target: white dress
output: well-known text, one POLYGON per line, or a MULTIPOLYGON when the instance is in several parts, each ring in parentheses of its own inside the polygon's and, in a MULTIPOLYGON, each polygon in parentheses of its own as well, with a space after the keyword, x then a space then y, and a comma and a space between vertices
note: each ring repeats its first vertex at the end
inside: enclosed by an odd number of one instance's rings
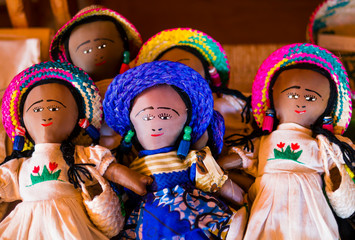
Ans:
MULTIPOLYGON (((255 147, 254 154, 243 153, 241 149, 234 149, 243 158, 243 168, 257 178, 248 193, 253 202, 246 232, 245 239, 339 239, 338 227, 323 190, 323 182, 322 175, 336 165, 320 146, 324 143, 318 139, 313 138, 311 130, 293 123, 279 124, 277 129, 267 136, 262 137, 255 147)), ((355 207, 354 197, 355 185, 346 173, 339 188, 333 192, 327 190, 327 195, 336 209, 338 204, 353 211, 355 207)), ((333 144, 325 143, 334 149, 336 153, 340 153, 333 144)), ((338 154, 337 157, 342 157, 338 154)))
MULTIPOLYGON (((0 224, 0 239, 52 239, 83 239, 87 240, 94 239, 107 239, 107 237, 102 233, 92 224, 85 211, 81 194, 79 189, 75 189, 73 184, 69 183, 67 173, 69 168, 62 156, 59 144, 44 143, 35 145, 35 150, 30 158, 14 159, 0 166, 0 202, 8 202, 16 200, 23 200, 16 207, 0 224)), ((89 147, 76 146, 75 163, 94 163, 101 174, 104 174, 108 166, 114 159, 108 149, 99 146, 89 147)), ((85 184, 94 184, 84 177, 85 184)))

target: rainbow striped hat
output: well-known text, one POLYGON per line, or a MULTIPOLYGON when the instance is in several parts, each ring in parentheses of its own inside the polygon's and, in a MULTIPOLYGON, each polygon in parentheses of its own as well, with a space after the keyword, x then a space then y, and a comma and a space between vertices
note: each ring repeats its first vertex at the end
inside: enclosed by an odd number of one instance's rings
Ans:
POLYGON ((269 90, 270 82, 276 72, 284 67, 300 63, 305 63, 314 64, 324 69, 329 72, 337 87, 337 103, 332 113, 334 129, 334 134, 342 134, 348 126, 351 119, 352 110, 351 95, 348 76, 344 67, 338 58, 333 54, 327 50, 312 44, 297 43, 282 47, 274 52, 263 62, 258 71, 254 80, 252 90, 252 111, 258 125, 261 127, 263 122, 266 110, 270 107, 269 98, 269 90))
MULTIPOLYGON (((102 113, 103 113, 101 99, 98 89, 94 84, 90 77, 84 71, 70 63, 60 62, 54 62, 48 61, 31 66, 20 73, 11 81, 4 94, 2 104, 3 123, 5 130, 13 142, 16 135, 16 131, 20 129, 21 124, 19 119, 20 115, 20 105, 22 96, 28 89, 32 85, 40 81, 51 79, 55 79, 62 80, 71 84, 79 93, 82 97, 84 105, 82 109, 89 123, 98 129, 101 127, 102 113)), ((24 150, 32 149, 33 145, 25 136, 25 141, 24 150)), ((88 139, 83 137, 79 139, 78 138, 76 143, 84 145, 88 143, 88 139)))
POLYGON ((192 129, 191 138, 191 142, 194 143, 202 136, 210 125, 212 132, 213 147, 212 151, 216 151, 219 155, 223 147, 224 123, 223 117, 217 112, 213 110, 213 99, 211 90, 208 86, 208 83, 203 79, 201 75, 191 68, 181 63, 168 61, 155 61, 142 64, 131 69, 122 74, 116 76, 109 86, 103 103, 106 123, 115 131, 124 137, 131 128, 130 119, 131 102, 141 93, 149 88, 159 85, 165 84, 177 87, 187 94, 190 99, 192 107, 191 112, 191 118, 189 125, 192 129))
POLYGON ((79 23, 89 18, 92 18, 96 16, 107 16, 111 17, 115 20, 122 26, 126 33, 128 38, 130 50, 130 56, 131 60, 135 58, 142 44, 142 39, 140 34, 137 30, 133 24, 120 14, 110 9, 94 5, 83 9, 77 13, 74 17, 58 30, 56 34, 52 40, 50 48, 50 56, 51 60, 56 61, 58 60, 67 62, 68 61, 67 57, 65 53, 65 49, 64 42, 66 33, 71 30, 79 23))
POLYGON ((228 83, 230 75, 230 66, 225 52, 220 43, 218 42, 208 35, 200 31, 189 28, 176 28, 164 30, 158 33, 153 36, 147 41, 143 45, 136 58, 136 65, 140 65, 143 63, 154 61, 164 51, 175 46, 187 46, 196 49, 207 61, 210 65, 215 67, 220 76, 222 82, 222 86, 226 87, 228 83))
POLYGON ((336 34, 343 35, 354 36, 355 14, 355 1, 351 0, 325 0, 317 7, 311 15, 307 28, 307 38, 310 43, 314 44, 318 43, 317 37, 318 33, 323 32, 330 33, 336 35, 336 34))

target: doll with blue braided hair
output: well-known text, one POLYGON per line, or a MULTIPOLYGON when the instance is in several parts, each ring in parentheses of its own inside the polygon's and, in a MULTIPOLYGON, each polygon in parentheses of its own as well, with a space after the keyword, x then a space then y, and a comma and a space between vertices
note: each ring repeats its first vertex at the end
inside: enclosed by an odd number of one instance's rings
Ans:
POLYGON ((99 174, 114 182, 122 185, 142 195, 146 193, 146 185, 150 183, 151 179, 133 171, 124 166, 117 163, 109 150, 98 145, 89 145, 98 141, 102 115, 102 109, 101 98, 97 88, 89 76, 79 68, 67 63, 53 62, 46 62, 34 65, 18 74, 11 82, 5 92, 2 105, 3 125, 9 137, 14 143, 13 153, 4 160, 0 167, 0 203, 4 202, 21 201, 9 215, 1 221, 0 226, 1 239, 108 239, 118 233, 123 225, 124 221, 119 204, 114 205, 114 200, 108 208, 113 208, 118 225, 110 221, 106 223, 112 227, 107 230, 95 225, 94 220, 85 212, 83 197, 80 190, 85 185, 88 189, 97 183, 88 169, 89 166, 95 167, 99 174))
POLYGON ((257 178, 249 190, 248 197, 252 204, 248 225, 244 239, 343 239, 340 230, 346 222, 337 218, 349 220, 350 229, 354 220, 355 208, 355 147, 351 140, 342 136, 349 124, 352 112, 349 82, 344 66, 334 54, 316 45, 298 43, 285 46, 277 50, 268 57, 259 68, 254 81, 252 91, 252 107, 254 116, 259 128, 249 136, 250 141, 246 146, 235 144, 229 156, 219 159, 219 164, 225 169, 241 168, 257 178))
MULTIPOLYGON (((223 124, 214 127, 213 132, 216 139, 214 149, 205 147, 199 151, 191 149, 191 145, 195 143, 206 130, 212 119, 220 116, 214 113, 212 93, 208 85, 197 72, 183 64, 169 61, 157 61, 140 65, 116 77, 110 85, 106 93, 104 103, 104 111, 107 124, 124 137, 120 150, 130 148, 133 144, 139 152, 138 157, 130 164, 130 168, 146 176, 151 176, 154 180, 147 194, 131 214, 121 237, 125 239, 209 239, 213 238, 222 239, 242 239, 246 218, 246 211, 245 206, 236 211, 225 204, 211 194, 218 192, 224 195, 224 186, 233 184, 215 161, 211 152, 215 151, 219 152, 222 147, 224 128, 223 124)), ((237 186, 234 193, 231 197, 239 206, 243 204, 242 190, 237 186)))

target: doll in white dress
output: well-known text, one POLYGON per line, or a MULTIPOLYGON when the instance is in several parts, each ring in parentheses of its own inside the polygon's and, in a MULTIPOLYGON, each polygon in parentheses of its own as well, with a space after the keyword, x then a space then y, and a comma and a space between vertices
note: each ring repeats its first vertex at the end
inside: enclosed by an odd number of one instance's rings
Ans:
MULTIPOLYGON (((86 165, 95 166, 99 173, 108 179, 120 184, 140 194, 145 194, 145 186, 152 180, 117 163, 109 150, 100 146, 87 146, 92 140, 97 143, 99 136, 98 129, 101 123, 102 113, 101 99, 97 88, 87 74, 80 69, 71 64, 55 62, 44 62, 33 66, 23 71, 14 78, 5 92, 2 105, 3 121, 4 126, 9 136, 14 142, 14 149, 12 155, 6 158, 0 166, 0 202, 8 202, 19 200, 23 201, 0 223, 0 239, 109 239, 91 221, 85 211, 83 200, 79 186, 81 182, 88 186, 94 185, 96 181, 86 169, 86 165)), ((120 219, 122 227, 125 219, 121 215, 120 219)))
POLYGON ((225 169, 241 168, 257 178, 247 194, 252 204, 249 221, 244 239, 339 239, 338 225, 331 209, 341 218, 346 219, 353 217, 355 210, 355 193, 354 172, 355 153, 353 143, 348 139, 340 136, 346 129, 351 118, 351 99, 347 74, 339 59, 330 52, 315 45, 307 44, 293 44, 282 47, 269 56, 260 67, 253 84, 252 99, 253 114, 260 129, 250 136, 251 141, 247 146, 234 147, 228 156, 220 159, 219 164, 225 169))

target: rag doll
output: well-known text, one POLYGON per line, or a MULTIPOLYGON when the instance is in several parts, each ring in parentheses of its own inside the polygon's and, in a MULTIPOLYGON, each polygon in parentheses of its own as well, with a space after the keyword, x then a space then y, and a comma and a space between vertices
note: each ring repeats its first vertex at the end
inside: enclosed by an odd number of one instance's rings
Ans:
POLYGON ((252 204, 249 220, 244 239, 340 239, 337 223, 332 211, 341 218, 353 218, 355 210, 354 162, 355 158, 354 144, 348 139, 341 136, 350 122, 352 109, 348 78, 345 70, 338 58, 327 50, 312 44, 291 44, 278 49, 267 58, 260 67, 254 80, 252 92, 252 110, 256 121, 260 129, 249 136, 253 141, 244 146, 234 147, 227 157, 218 160, 223 169, 241 168, 256 177, 255 182, 249 190, 248 196, 252 204))
MULTIPOLYGON (((3 124, 7 133, 14 143, 13 153, 0 165, 0 202, 22 201, 0 224, 1 239, 108 239, 90 220, 85 211, 80 189, 81 183, 91 187, 96 182, 86 167, 91 166, 96 168, 99 174, 136 192, 141 195, 145 194, 147 184, 151 182, 149 178, 133 171, 122 165, 116 163, 114 158, 109 150, 98 145, 85 147, 92 142, 97 142, 99 137, 98 129, 101 123, 102 113, 101 97, 96 86, 85 72, 71 64, 56 62, 44 62, 33 66, 18 74, 12 81, 4 94, 2 106, 3 124)), ((122 214, 119 220, 124 224, 124 218, 122 214)))
MULTIPOLYGON (((113 129, 123 136, 124 140, 121 144, 120 149, 129 148, 134 145, 139 152, 138 157, 130 164, 130 168, 147 176, 151 176, 154 180, 148 193, 128 219, 122 239, 210 239, 214 237, 220 239, 237 239, 242 237, 246 221, 246 210, 243 206, 237 212, 210 194, 217 192, 224 195, 224 186, 234 185, 234 191, 231 197, 240 206, 243 202, 242 190, 232 182, 216 163, 209 147, 204 147, 200 151, 190 150, 190 145, 196 142, 206 130, 212 118, 217 117, 214 113, 212 93, 207 83, 197 72, 183 64, 169 61, 155 61, 138 66, 116 77, 107 90, 104 102, 104 111, 107 124, 113 129)), ((214 136, 219 138, 217 149, 222 147, 223 126, 214 126, 213 131, 214 136)))
MULTIPOLYGON (((101 6, 93 5, 81 10, 57 32, 52 41, 50 49, 50 56, 52 60, 57 61, 57 60, 70 62, 79 67, 88 73, 98 87, 101 95, 103 97, 108 86, 112 80, 116 75, 129 69, 129 64, 131 60, 135 58, 142 43, 142 39, 139 33, 133 24, 128 21, 124 16, 110 9, 105 8, 101 6)), ((101 133, 100 144, 110 149, 117 147, 120 143, 121 137, 115 133, 103 122, 100 132, 101 133)))
MULTIPOLYGON (((251 115, 248 107, 250 104, 250 99, 237 90, 227 88, 230 76, 230 65, 226 53, 221 44, 210 36, 198 30, 187 28, 176 28, 164 30, 151 37, 148 41, 143 44, 136 58, 136 65, 157 60, 167 60, 182 63, 194 69, 208 82, 211 89, 214 94, 214 109, 218 111, 223 116, 226 128, 225 135, 235 137, 246 135, 252 132, 252 122, 250 121, 251 115)), ((247 190, 253 180, 252 178, 230 171, 229 176, 235 179, 244 190, 247 190)), ((205 146, 212 133, 207 131, 191 148, 199 150, 205 146)), ((226 152, 224 148, 222 155, 226 152)))

